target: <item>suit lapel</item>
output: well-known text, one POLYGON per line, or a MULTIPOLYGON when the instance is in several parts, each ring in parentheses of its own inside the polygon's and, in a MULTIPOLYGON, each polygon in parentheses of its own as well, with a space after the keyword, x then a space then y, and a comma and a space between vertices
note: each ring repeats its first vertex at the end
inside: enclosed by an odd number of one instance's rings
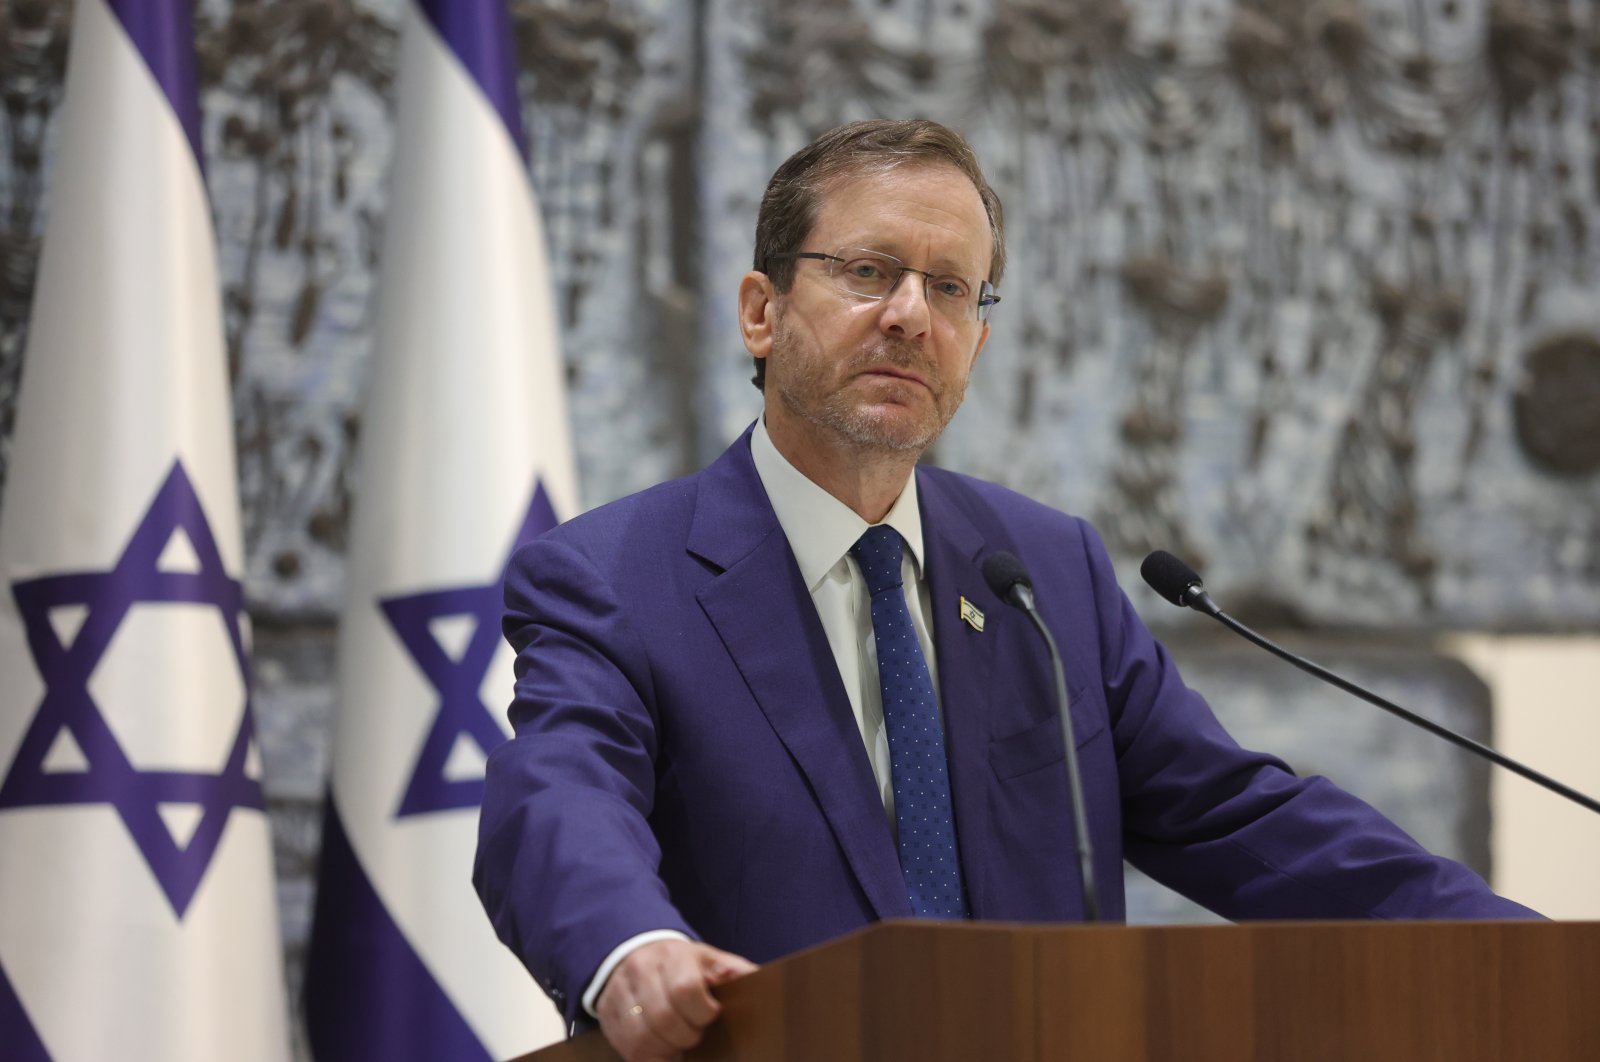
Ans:
POLYGON ((895 849, 859 730, 825 635, 785 536, 754 470, 747 431, 702 477, 687 549, 720 570, 696 596, 769 722, 807 780, 851 868, 879 918, 910 916, 909 902, 895 849))
POLYGON ((983 918, 991 908, 995 892, 987 872, 996 862, 990 857, 988 744, 990 740, 987 705, 995 690, 991 683, 995 653, 1019 618, 987 588, 978 565, 985 548, 984 538, 942 488, 941 482, 919 470, 919 493, 941 700, 961 863, 973 916, 983 918), (976 606, 984 615, 982 632, 962 620, 962 598, 976 606))

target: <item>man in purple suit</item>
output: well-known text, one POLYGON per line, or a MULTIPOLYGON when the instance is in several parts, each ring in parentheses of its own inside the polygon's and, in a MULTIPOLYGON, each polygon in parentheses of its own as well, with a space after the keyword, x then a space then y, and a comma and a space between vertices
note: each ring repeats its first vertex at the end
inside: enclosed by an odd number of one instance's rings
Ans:
POLYGON ((1066 921, 1084 915, 1048 658, 1024 617, 993 596, 979 570, 988 553, 1010 550, 1030 567, 1045 619, 1063 650, 1104 916, 1123 917, 1122 859, 1229 918, 1530 917, 1461 865, 1432 856, 1371 808, 1321 778, 1299 779, 1278 759, 1240 749, 1179 675, 1118 588, 1102 545, 1089 525, 994 485, 915 464, 953 416, 985 340, 1005 257, 1001 207, 964 140, 935 123, 875 121, 833 129, 779 167, 760 205, 754 268, 740 283, 739 324, 765 398, 764 416, 707 469, 575 518, 518 553, 507 577, 505 633, 518 653, 512 739, 490 756, 475 881, 496 929, 575 1025, 595 1019, 626 1059, 669 1058, 695 1043, 718 1009, 710 988, 765 961, 882 919, 907 916, 1066 921))

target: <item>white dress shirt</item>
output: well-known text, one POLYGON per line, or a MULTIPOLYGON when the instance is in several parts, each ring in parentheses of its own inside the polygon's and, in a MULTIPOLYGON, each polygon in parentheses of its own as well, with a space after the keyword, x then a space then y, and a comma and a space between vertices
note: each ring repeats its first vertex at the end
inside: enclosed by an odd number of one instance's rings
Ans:
MULTIPOLYGON (((850 549, 870 525, 855 512, 795 468, 774 446, 762 420, 757 423, 750 441, 755 468, 787 538, 820 619, 856 719, 891 826, 894 821, 893 790, 887 734, 884 722, 869 590, 850 549)), ((902 581, 909 612, 938 697, 938 673, 933 651, 931 601, 923 571, 923 536, 915 475, 911 475, 883 522, 893 527, 907 543, 902 558, 902 581)))
MULTIPOLYGON (((775 447, 761 419, 751 435, 751 450, 757 474, 786 536, 825 633, 858 726, 890 825, 894 829, 893 785, 868 588, 850 549, 870 525, 850 508, 800 472, 775 447)), ((907 545, 902 557, 902 581, 909 612, 938 697, 938 672, 933 650, 931 600, 923 568, 923 537, 916 479, 913 473, 883 521, 897 530, 907 545)), ((673 930, 655 930, 627 939, 606 956, 582 997, 583 1008, 592 1016, 601 990, 615 967, 635 949, 660 939, 686 939, 673 930)))

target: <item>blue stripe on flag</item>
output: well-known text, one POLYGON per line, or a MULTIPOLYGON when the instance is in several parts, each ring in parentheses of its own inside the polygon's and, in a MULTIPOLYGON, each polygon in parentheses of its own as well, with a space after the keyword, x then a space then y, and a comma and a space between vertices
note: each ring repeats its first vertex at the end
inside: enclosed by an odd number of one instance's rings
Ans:
POLYGON ((510 21, 505 0, 418 0, 420 9, 477 83, 502 120, 522 156, 527 154, 522 124, 520 103, 516 88, 517 65, 510 21))
POLYGON ((109 6, 133 41, 168 99, 186 134, 202 172, 204 168, 191 0, 108 0, 109 6))
POLYGON ((50 1056, 39 1038, 13 990, 4 969, 0 966, 0 1030, 4 1031, 0 1039, 5 1058, 10 1062, 50 1062, 50 1056))
POLYGON ((306 969, 304 998, 308 1036, 314 1058, 325 1062, 494 1061, 456 1010, 384 906, 359 863, 345 833, 330 792, 326 807, 314 925, 306 969))

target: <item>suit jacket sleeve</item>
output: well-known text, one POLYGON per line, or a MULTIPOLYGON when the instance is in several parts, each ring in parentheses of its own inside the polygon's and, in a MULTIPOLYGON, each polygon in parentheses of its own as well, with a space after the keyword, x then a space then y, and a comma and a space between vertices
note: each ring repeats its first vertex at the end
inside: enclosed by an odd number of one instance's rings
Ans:
POLYGON ((1242 749, 1224 730, 1202 698, 1184 685, 1164 647, 1153 638, 1119 588, 1099 537, 1084 523, 1084 548, 1101 629, 1100 662, 1114 732, 1127 859, 1146 873, 1228 918, 1537 918, 1528 908, 1495 895, 1480 877, 1459 863, 1433 855, 1373 808, 1321 777, 1298 778, 1280 759, 1242 749))
POLYGON ((507 570, 505 633, 517 655, 515 692, 510 714, 515 736, 490 755, 473 881, 499 936, 522 960, 571 1023, 582 1021, 581 994, 602 960, 619 943, 646 930, 673 929, 698 938, 671 902, 658 873, 661 853, 649 823, 654 792, 658 718, 651 702, 652 677, 643 641, 597 568, 579 550, 548 536, 520 549, 507 570))

